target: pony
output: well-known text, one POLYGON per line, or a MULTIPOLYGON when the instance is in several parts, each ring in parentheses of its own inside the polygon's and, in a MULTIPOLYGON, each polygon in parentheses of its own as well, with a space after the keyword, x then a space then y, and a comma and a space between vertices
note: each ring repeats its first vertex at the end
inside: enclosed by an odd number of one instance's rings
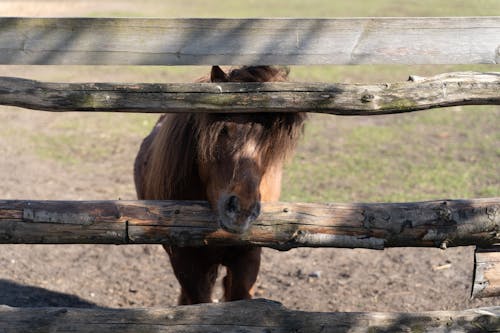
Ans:
MULTIPOLYGON (((293 151, 302 132, 306 113, 192 113, 166 113, 161 116, 151 132, 142 142, 134 164, 134 178, 138 199, 153 200, 207 200, 217 219, 220 227, 231 233, 243 234, 260 214, 261 202, 278 201, 280 196, 283 164, 293 151)), ((181 293, 178 300, 179 305, 212 302, 211 295, 221 265, 226 267, 226 275, 223 280, 224 300, 229 301, 251 298, 259 270, 262 248, 253 246, 197 247, 165 246, 175 275, 181 286, 181 293)), ((226 73, 219 66, 213 66, 209 76, 200 79, 196 82, 281 82, 287 80, 288 68, 266 66, 246 66, 233 69, 226 73)))

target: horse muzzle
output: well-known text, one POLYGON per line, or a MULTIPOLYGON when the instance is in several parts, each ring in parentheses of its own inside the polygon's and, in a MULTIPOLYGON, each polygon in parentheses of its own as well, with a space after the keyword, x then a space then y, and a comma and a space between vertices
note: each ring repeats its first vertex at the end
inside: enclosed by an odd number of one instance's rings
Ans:
POLYGON ((248 205, 246 209, 242 204, 240 199, 235 195, 231 195, 220 199, 218 207, 219 223, 221 228, 229 232, 239 234, 246 232, 251 225, 257 218, 260 214, 261 206, 260 202, 254 202, 248 205))

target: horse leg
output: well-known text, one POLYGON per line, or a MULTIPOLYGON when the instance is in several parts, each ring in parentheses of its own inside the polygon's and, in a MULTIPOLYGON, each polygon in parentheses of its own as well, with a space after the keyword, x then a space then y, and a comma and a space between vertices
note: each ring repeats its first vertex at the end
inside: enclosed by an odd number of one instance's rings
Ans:
POLYGON ((207 248, 179 247, 172 247, 164 246, 170 258, 174 273, 181 286, 181 293, 178 300, 178 304, 182 305, 202 303, 212 303, 211 297, 213 289, 217 276, 219 263, 216 259, 216 253, 207 248))
POLYGON ((223 263, 227 268, 227 274, 223 281, 224 287, 224 295, 225 301, 230 301, 253 298, 253 287, 256 281, 260 266, 261 254, 261 248, 257 247, 253 247, 251 248, 229 248, 229 258, 225 258, 223 263))

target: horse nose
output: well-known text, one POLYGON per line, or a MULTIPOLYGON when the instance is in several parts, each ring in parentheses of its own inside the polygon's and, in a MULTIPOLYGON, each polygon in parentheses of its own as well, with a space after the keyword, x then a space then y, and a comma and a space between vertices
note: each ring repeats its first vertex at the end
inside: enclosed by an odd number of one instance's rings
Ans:
POLYGON ((261 205, 259 201, 247 204, 235 195, 231 195, 222 201, 219 210, 219 220, 221 227, 228 231, 236 233, 243 233, 249 228, 252 222, 256 220, 260 213, 261 205))
POLYGON ((256 202, 247 210, 241 208, 240 200, 236 195, 231 195, 226 201, 225 206, 224 204, 225 209, 225 213, 229 216, 236 218, 239 215, 245 215, 252 220, 256 219, 260 214, 261 206, 260 202, 256 202))

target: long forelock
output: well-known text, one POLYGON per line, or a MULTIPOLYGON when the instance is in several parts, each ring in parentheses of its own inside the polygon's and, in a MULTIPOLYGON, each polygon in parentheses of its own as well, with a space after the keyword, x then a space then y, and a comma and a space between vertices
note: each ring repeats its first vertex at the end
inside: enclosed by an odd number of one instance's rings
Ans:
MULTIPOLYGON (((258 156, 261 163, 264 168, 288 158, 294 150, 297 141, 302 132, 303 123, 305 116, 299 113, 268 113, 264 114, 252 115, 246 125, 240 132, 238 137, 232 139, 226 152, 228 152, 236 157, 241 157, 258 156)), ((201 163, 215 160, 219 158, 218 154, 221 152, 218 150, 219 138, 222 133, 227 123, 231 122, 230 116, 226 121, 219 120, 215 121, 208 115, 200 115, 197 120, 197 151, 198 159, 201 163)))
MULTIPOLYGON (((168 199, 173 198, 193 171, 197 163, 201 163, 218 158, 217 145, 221 134, 226 124, 212 114, 191 113, 187 114, 171 114, 161 118, 158 124, 159 129, 150 149, 149 171, 145 175, 147 198, 152 199, 168 199)), ((245 116, 251 124, 241 137, 234 141, 231 148, 234 153, 245 153, 245 143, 250 141, 254 143, 257 154, 259 154, 262 167, 266 168, 276 162, 282 162, 292 153, 301 134, 306 115, 302 113, 253 113, 245 116)), ((241 82, 279 82, 287 80, 288 69, 283 67, 259 66, 245 66, 230 71, 228 75, 230 81, 241 82)), ((209 77, 203 77, 196 82, 210 82, 209 77)), ((232 115, 228 115, 226 121, 231 121, 232 115)))

